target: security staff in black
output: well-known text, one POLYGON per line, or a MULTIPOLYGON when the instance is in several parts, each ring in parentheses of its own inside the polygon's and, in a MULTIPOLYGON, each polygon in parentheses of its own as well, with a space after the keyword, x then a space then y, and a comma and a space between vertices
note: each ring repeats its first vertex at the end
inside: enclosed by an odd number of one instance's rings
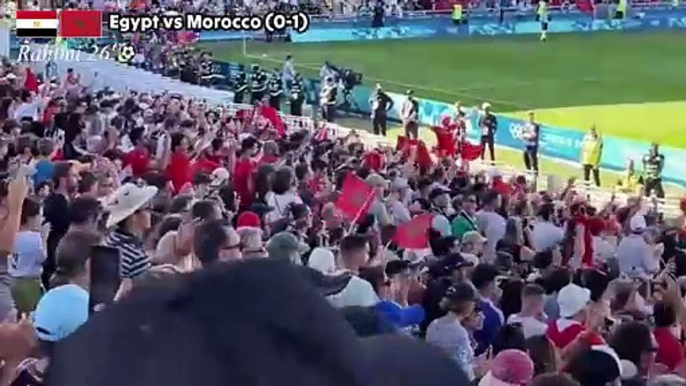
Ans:
POLYGON ((284 92, 283 87, 283 81, 281 77, 277 71, 270 77, 269 84, 269 106, 277 110, 280 110, 281 100, 284 92))
POLYGON ((373 134, 386 136, 388 116, 387 118, 387 112, 393 108, 394 102, 382 89, 381 85, 377 84, 375 93, 371 97, 369 101, 371 105, 372 116, 373 134))
POLYGON ((234 103, 244 103, 244 96, 248 89, 248 83, 246 74, 243 70, 239 70, 239 71, 235 78, 234 99, 234 103))
POLYGON ((267 89, 267 85, 268 79, 267 74, 257 65, 253 65, 251 73, 251 82, 250 86, 251 90, 251 105, 262 101, 265 95, 267 89))
POLYGON ((524 152, 523 157, 525 166, 528 171, 537 175, 539 170, 538 163, 539 136, 540 134, 540 125, 535 122, 535 116, 534 112, 529 112, 529 120, 524 126, 522 132, 522 138, 524 142, 524 152))
POLYGON ((663 155, 659 153, 659 145, 654 143, 651 148, 650 152, 643 157, 644 181, 644 196, 650 196, 653 190, 658 198, 664 198, 665 195, 662 183, 662 172, 665 160, 663 155))
POLYGON ((303 106, 305 99, 305 92, 303 83, 300 74, 296 74, 294 78, 291 83, 290 90, 290 115, 295 116, 302 116, 303 106))
POLYGON ((497 118, 491 111, 491 107, 489 103, 484 103, 482 106, 482 114, 479 120, 479 128, 481 131, 481 147, 482 145, 481 159, 484 160, 487 147, 490 153, 490 160, 495 162, 495 154, 494 150, 495 136, 497 129, 497 118))

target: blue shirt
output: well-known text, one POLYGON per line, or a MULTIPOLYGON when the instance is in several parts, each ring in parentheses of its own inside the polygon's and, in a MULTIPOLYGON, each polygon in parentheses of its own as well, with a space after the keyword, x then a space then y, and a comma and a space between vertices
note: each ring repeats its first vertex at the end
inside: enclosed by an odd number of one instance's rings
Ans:
POLYGON ((483 313, 484 319, 482 329, 474 332, 474 337, 477 342, 477 347, 474 353, 478 356, 485 352, 491 344, 494 336, 504 323, 504 318, 501 310, 496 307, 490 300, 482 299, 479 303, 479 307, 483 313))
POLYGON ((50 181, 53 175, 55 167, 53 162, 48 160, 40 160, 35 165, 35 173, 33 176, 33 182, 35 186, 43 182, 50 181))

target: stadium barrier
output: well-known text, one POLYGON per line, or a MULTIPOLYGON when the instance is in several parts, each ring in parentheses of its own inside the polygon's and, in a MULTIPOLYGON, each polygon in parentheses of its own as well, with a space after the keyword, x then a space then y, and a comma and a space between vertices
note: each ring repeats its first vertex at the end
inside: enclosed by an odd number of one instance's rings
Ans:
MULTIPOLYGON (((64 77, 68 68, 73 68, 81 77, 82 81, 94 90, 108 88, 116 92, 124 94, 130 91, 145 92, 161 92, 176 93, 186 97, 204 100, 211 104, 225 106, 228 110, 233 112, 252 108, 252 106, 232 103, 234 93, 192 85, 145 71, 110 60, 84 63, 72 62, 62 62, 58 60, 56 71, 60 77, 64 77)), ((445 114, 452 114, 452 106, 434 101, 420 100, 420 119, 423 124, 434 124, 445 114)), ((579 182, 575 187, 588 195, 596 205, 603 205, 610 200, 612 193, 579 182)), ((359 129, 358 134, 367 148, 396 145, 389 138, 375 135, 359 129)), ((282 120, 290 127, 299 127, 312 130, 319 125, 316 121, 308 117, 297 117, 281 113, 282 120)), ((518 149, 521 145, 521 140, 514 134, 503 136, 502 132, 517 133, 516 129, 498 130, 497 144, 518 149), (509 143, 503 143, 506 137, 511 139, 509 143)), ((509 165, 474 162, 472 164, 475 170, 482 171, 496 167, 508 176, 524 173, 509 165)), ((659 201, 660 209, 671 217, 679 214, 678 200, 671 198, 659 201)), ((338 137, 347 135, 351 130, 338 125, 326 124, 331 136, 338 137)), ((539 175, 539 188, 545 188, 554 181, 556 186, 565 181, 559 181, 553 176, 539 175)), ((29 65, 37 74, 45 71, 45 63, 34 62, 29 65)), ((396 106, 400 106, 405 96, 391 93, 396 106)), ((559 144, 551 142, 551 146, 543 146, 540 152, 544 155, 559 144)), ((550 127, 543 127, 543 139, 549 136, 550 127)), ((390 113, 391 119, 398 119, 398 112, 396 108, 390 113)), ((505 121, 505 125, 522 124, 519 120, 505 121)), ((310 80, 310 97, 313 93, 312 87, 316 86, 316 81, 310 80)), ((357 87, 356 92, 357 99, 362 95, 360 91, 364 87, 357 87)), ((365 98, 361 106, 368 106, 368 98, 365 98)), ((628 196, 619 194, 617 198, 621 200, 628 196)), ((475 134, 473 128, 470 132, 470 137, 474 138, 475 134)), ((370 96, 371 90, 367 90, 365 95, 370 96)), ((472 120, 476 119, 476 115, 472 114, 472 120)), ((503 124, 503 116, 498 123, 503 124)), ((578 153, 578 149, 568 151, 578 153)))

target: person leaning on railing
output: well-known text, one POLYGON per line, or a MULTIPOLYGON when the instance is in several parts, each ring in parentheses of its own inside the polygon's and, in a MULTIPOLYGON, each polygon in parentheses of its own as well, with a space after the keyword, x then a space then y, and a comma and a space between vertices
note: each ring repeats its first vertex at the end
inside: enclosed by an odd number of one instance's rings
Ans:
POLYGON ((640 195, 643 189, 643 176, 635 171, 634 162, 633 160, 629 160, 624 174, 617 182, 615 187, 617 192, 625 193, 632 195, 640 195))

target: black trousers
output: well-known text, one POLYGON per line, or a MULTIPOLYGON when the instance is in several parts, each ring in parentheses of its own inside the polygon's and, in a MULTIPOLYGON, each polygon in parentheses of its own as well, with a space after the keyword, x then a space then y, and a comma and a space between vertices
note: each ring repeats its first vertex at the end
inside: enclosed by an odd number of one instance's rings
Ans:
POLYGON ((664 198, 665 196, 664 189, 662 183, 662 178, 646 178, 644 186, 644 196, 650 196, 652 191, 654 190, 657 197, 660 198, 664 198))
POLYGON ((599 187, 601 186, 600 180, 599 167, 595 167, 591 165, 585 164, 587 165, 583 165, 584 181, 589 181, 591 172, 593 173, 593 179, 596 186, 599 187))
POLYGON ((234 103, 242 104, 243 102, 244 97, 243 93, 234 93, 234 103))
POLYGON ((264 96, 264 92, 254 92, 252 93, 251 94, 251 104, 254 104, 263 100, 264 96))
POLYGON ((271 97, 270 96, 269 103, 270 107, 271 107, 277 110, 280 110, 280 97, 275 97, 277 98, 271 97))
POLYGON ((372 120, 373 129, 373 133, 377 135, 381 135, 386 136, 387 128, 387 117, 386 115, 376 114, 372 120))
POLYGON ((302 110, 303 102, 299 100, 295 101, 296 100, 292 100, 290 106, 290 115, 297 116, 302 116, 302 110))
POLYGON ((322 106, 322 115, 324 119, 328 122, 329 122, 333 123, 335 118, 335 106, 332 104, 327 104, 322 106))
POLYGON ((532 171, 537 174, 539 170, 538 153, 538 146, 532 147, 526 147, 523 156, 525 166, 528 171, 532 171))
POLYGON ((482 145, 481 160, 485 160, 485 155, 487 148, 490 153, 490 159, 491 161, 495 161, 494 143, 495 142, 493 136, 483 136, 482 135, 480 144, 482 145))

